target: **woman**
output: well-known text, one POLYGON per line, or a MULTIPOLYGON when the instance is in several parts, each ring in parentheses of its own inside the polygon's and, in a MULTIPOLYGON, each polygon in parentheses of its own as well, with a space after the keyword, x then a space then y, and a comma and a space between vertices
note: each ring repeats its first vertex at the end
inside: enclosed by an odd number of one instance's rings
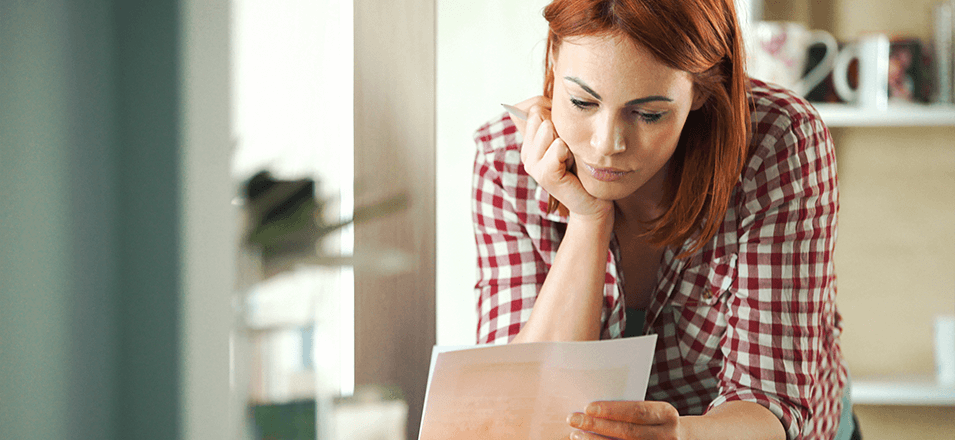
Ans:
POLYGON ((743 48, 732 0, 556 0, 543 11, 549 24, 544 95, 517 105, 528 112, 527 121, 506 114, 477 130, 473 209, 480 268, 478 285, 479 343, 606 339, 651 333, 659 336, 646 402, 596 402, 567 418, 576 438, 813 438, 848 438, 854 426, 846 397, 847 371, 839 348, 840 318, 835 305, 835 278, 832 261, 838 204, 835 158, 830 134, 812 107, 789 91, 745 77, 743 48))

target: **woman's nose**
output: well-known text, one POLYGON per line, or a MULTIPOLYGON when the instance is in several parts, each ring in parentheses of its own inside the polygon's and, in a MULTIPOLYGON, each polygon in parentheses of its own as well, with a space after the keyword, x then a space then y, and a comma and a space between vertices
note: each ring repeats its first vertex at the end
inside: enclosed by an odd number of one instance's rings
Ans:
POLYGON ((612 116, 606 116, 602 118, 597 118, 591 140, 591 146, 599 153, 607 156, 620 153, 626 150, 626 146, 624 132, 624 126, 612 116))

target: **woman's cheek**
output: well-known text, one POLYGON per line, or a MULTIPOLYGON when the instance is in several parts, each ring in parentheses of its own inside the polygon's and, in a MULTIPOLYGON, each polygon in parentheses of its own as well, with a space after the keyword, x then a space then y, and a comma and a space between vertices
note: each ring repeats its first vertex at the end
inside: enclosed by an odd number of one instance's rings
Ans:
POLYGON ((564 116, 559 110, 555 109, 552 118, 558 137, 562 139, 568 146, 571 151, 576 155, 580 153, 579 148, 587 143, 585 131, 578 120, 564 116))

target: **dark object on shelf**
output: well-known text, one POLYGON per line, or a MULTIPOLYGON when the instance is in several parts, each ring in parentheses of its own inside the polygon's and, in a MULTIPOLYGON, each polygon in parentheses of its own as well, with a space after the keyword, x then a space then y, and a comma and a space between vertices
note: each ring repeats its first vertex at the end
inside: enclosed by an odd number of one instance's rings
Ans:
POLYGON ((315 182, 309 179, 303 179, 290 181, 274 179, 269 172, 263 171, 250 178, 246 185, 245 194, 250 215, 250 230, 247 239, 248 243, 260 247, 264 258, 283 253, 303 253, 314 252, 315 242, 321 235, 314 219, 315 212, 321 212, 322 204, 315 199, 315 182))
MULTIPOLYGON (((837 103, 842 102, 838 95, 836 94, 833 82, 832 72, 830 72, 825 79, 808 92, 805 97, 808 101, 815 102, 837 103)), ((824 58, 826 50, 824 46, 817 45, 810 48, 807 57, 807 65, 806 69, 803 73, 804 76, 824 58)), ((855 69, 854 63, 850 67, 850 85, 856 86, 854 75, 855 69)), ((840 44, 840 51, 843 45, 840 44)))
POLYGON ((924 50, 924 46, 918 39, 912 38, 896 39, 891 42, 889 65, 889 82, 888 87, 890 100, 897 101, 925 103, 930 102, 933 88, 930 79, 931 72, 930 55, 924 50))
POLYGON ((244 186, 245 203, 248 214, 248 222, 243 245, 256 250, 260 254, 266 278, 304 263, 326 266, 354 265, 360 262, 377 265, 383 271, 405 270, 407 261, 401 251, 371 253, 366 251, 361 260, 350 256, 328 255, 320 254, 320 241, 345 226, 379 218, 400 211, 408 206, 410 198, 404 193, 399 193, 370 204, 355 207, 352 218, 340 221, 326 222, 326 202, 316 198, 316 182, 310 179, 286 180, 275 179, 268 171, 262 171, 250 178, 244 186))
POLYGON ((317 438, 316 419, 316 404, 314 400, 309 400, 278 404, 265 404, 252 406, 249 410, 250 416, 253 420, 255 429, 254 438, 258 440, 313 440, 317 438))

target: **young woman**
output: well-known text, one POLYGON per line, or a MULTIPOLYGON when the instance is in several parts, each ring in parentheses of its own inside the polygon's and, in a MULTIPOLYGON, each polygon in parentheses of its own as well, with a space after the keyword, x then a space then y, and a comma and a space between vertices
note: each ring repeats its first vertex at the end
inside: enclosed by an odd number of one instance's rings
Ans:
POLYGON ((590 340, 654 333, 659 337, 646 402, 596 402, 567 418, 575 438, 848 439, 854 428, 847 396, 847 371, 840 349, 833 256, 838 205, 835 157, 829 132, 813 108, 792 92, 745 77, 743 47, 732 0, 556 0, 543 11, 549 25, 544 94, 517 105, 529 113, 525 121, 507 113, 480 128, 475 136, 478 147, 474 170, 473 215, 479 257, 478 304, 478 343, 590 340))

